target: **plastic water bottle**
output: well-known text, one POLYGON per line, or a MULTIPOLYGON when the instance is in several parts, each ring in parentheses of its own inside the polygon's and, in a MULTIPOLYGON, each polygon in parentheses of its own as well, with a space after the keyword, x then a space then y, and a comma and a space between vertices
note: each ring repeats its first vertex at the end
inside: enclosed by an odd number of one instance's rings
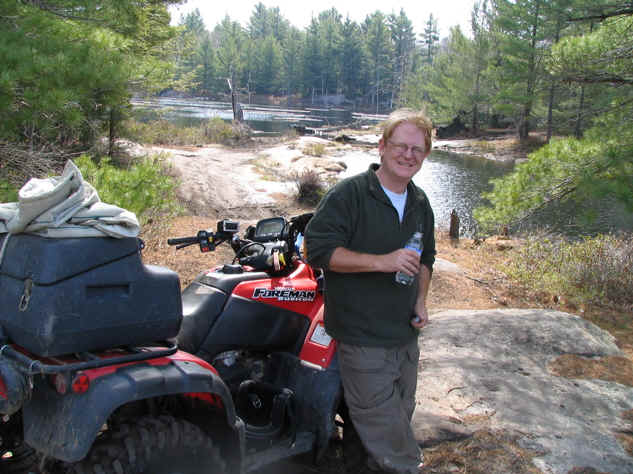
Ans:
MULTIPOLYGON (((422 238, 422 232, 415 232, 406 243, 404 248, 410 249, 416 251, 420 255, 422 252, 423 247, 422 238)), ((400 284, 410 286, 416 277, 407 274, 401 271, 398 271, 395 276, 395 281, 400 284)))

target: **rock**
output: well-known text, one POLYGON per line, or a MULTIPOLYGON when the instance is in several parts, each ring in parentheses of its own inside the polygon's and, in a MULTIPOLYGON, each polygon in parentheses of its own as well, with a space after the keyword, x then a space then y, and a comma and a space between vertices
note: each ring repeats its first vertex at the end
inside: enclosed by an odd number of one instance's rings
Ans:
POLYGON ((334 141, 342 143, 348 143, 355 142, 356 140, 356 138, 351 137, 345 134, 343 134, 336 136, 334 139, 334 141))
POLYGON ((437 271, 442 272, 459 274, 463 274, 464 272, 463 268, 456 264, 452 262, 436 257, 435 262, 433 266, 434 272, 437 271))
POLYGON ((346 170, 346 166, 343 166, 339 163, 332 163, 325 166, 323 166, 323 169, 327 171, 339 173, 346 170))
POLYGON ((312 169, 318 172, 327 172, 337 174, 346 170, 346 164, 344 163, 333 161, 329 158, 323 157, 319 157, 303 156, 295 161, 291 167, 296 171, 307 169, 312 169))
POLYGON ((515 242, 507 237, 499 236, 494 236, 486 239, 486 244, 494 246, 497 250, 501 251, 513 249, 515 246, 515 242))
POLYGON ((612 336, 580 317, 556 311, 504 309, 500 310, 452 310, 435 314, 420 336, 421 357, 416 409, 413 424, 416 435, 422 444, 428 446, 452 439, 462 439, 481 429, 518 435, 518 445, 535 453, 533 464, 545 473, 566 473, 575 468, 585 467, 616 474, 633 472, 633 460, 619 443, 617 435, 631 431, 630 423, 621 416, 633 407, 633 387, 597 380, 570 379, 553 375, 548 369, 548 364, 562 354, 574 354, 594 358, 621 354, 612 336))

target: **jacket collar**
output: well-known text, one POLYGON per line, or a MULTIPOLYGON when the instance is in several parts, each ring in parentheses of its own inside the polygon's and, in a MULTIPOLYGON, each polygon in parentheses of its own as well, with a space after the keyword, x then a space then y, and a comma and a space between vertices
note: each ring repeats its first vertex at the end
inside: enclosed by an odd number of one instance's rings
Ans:
MULTIPOLYGON (((384 192, 381 184, 376 173, 380 166, 378 163, 371 163, 366 173, 370 192, 375 198, 387 204, 391 205, 391 202, 384 192)), ((427 199, 425 193, 411 181, 407 185, 407 205, 414 199, 414 203, 422 203, 427 199)))

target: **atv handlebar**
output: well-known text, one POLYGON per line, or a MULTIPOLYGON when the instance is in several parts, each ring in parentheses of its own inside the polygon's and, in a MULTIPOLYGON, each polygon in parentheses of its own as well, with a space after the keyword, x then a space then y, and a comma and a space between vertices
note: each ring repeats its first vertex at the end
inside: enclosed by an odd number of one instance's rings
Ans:
MULTIPOLYGON (((196 236, 176 238, 171 238, 166 241, 170 245, 177 245, 176 250, 195 244, 199 244, 201 252, 213 251, 219 245, 228 240, 235 253, 235 258, 240 264, 247 265, 262 269, 278 271, 291 262, 295 253, 295 243, 297 236, 305 231, 305 227, 312 216, 311 212, 292 218, 284 224, 279 236, 264 232, 255 236, 255 227, 251 226, 246 231, 246 239, 239 238, 237 232, 239 227, 238 222, 224 219, 217 223, 217 232, 202 230, 198 232, 196 236), (245 251, 254 247, 259 247, 258 251, 252 252, 245 251)), ((262 227, 274 218, 261 220, 262 227)))
POLYGON ((198 242, 197 237, 185 237, 181 238, 171 238, 167 240, 168 245, 176 245, 185 244, 189 245, 194 244, 198 242))

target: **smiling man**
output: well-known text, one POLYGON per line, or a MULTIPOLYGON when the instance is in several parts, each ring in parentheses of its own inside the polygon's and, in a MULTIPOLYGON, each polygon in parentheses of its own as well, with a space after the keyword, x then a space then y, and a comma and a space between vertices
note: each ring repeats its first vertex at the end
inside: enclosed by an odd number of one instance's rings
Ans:
POLYGON ((392 113, 386 123, 378 148, 381 159, 380 164, 372 164, 366 172, 339 182, 324 196, 306 230, 305 239, 309 263, 325 271, 325 329, 338 342, 338 358, 345 399, 351 419, 368 454, 367 465, 363 468, 368 472, 418 473, 422 467, 422 454, 409 424, 414 411, 419 353, 417 339, 418 333, 428 322, 426 299, 435 257, 434 216, 425 193, 411 182, 431 150, 432 124, 422 112, 402 109, 392 113), (415 231, 423 233, 423 250, 421 254, 402 247, 415 231), (415 277, 414 285, 408 286, 395 282, 395 274, 398 270, 415 277))

